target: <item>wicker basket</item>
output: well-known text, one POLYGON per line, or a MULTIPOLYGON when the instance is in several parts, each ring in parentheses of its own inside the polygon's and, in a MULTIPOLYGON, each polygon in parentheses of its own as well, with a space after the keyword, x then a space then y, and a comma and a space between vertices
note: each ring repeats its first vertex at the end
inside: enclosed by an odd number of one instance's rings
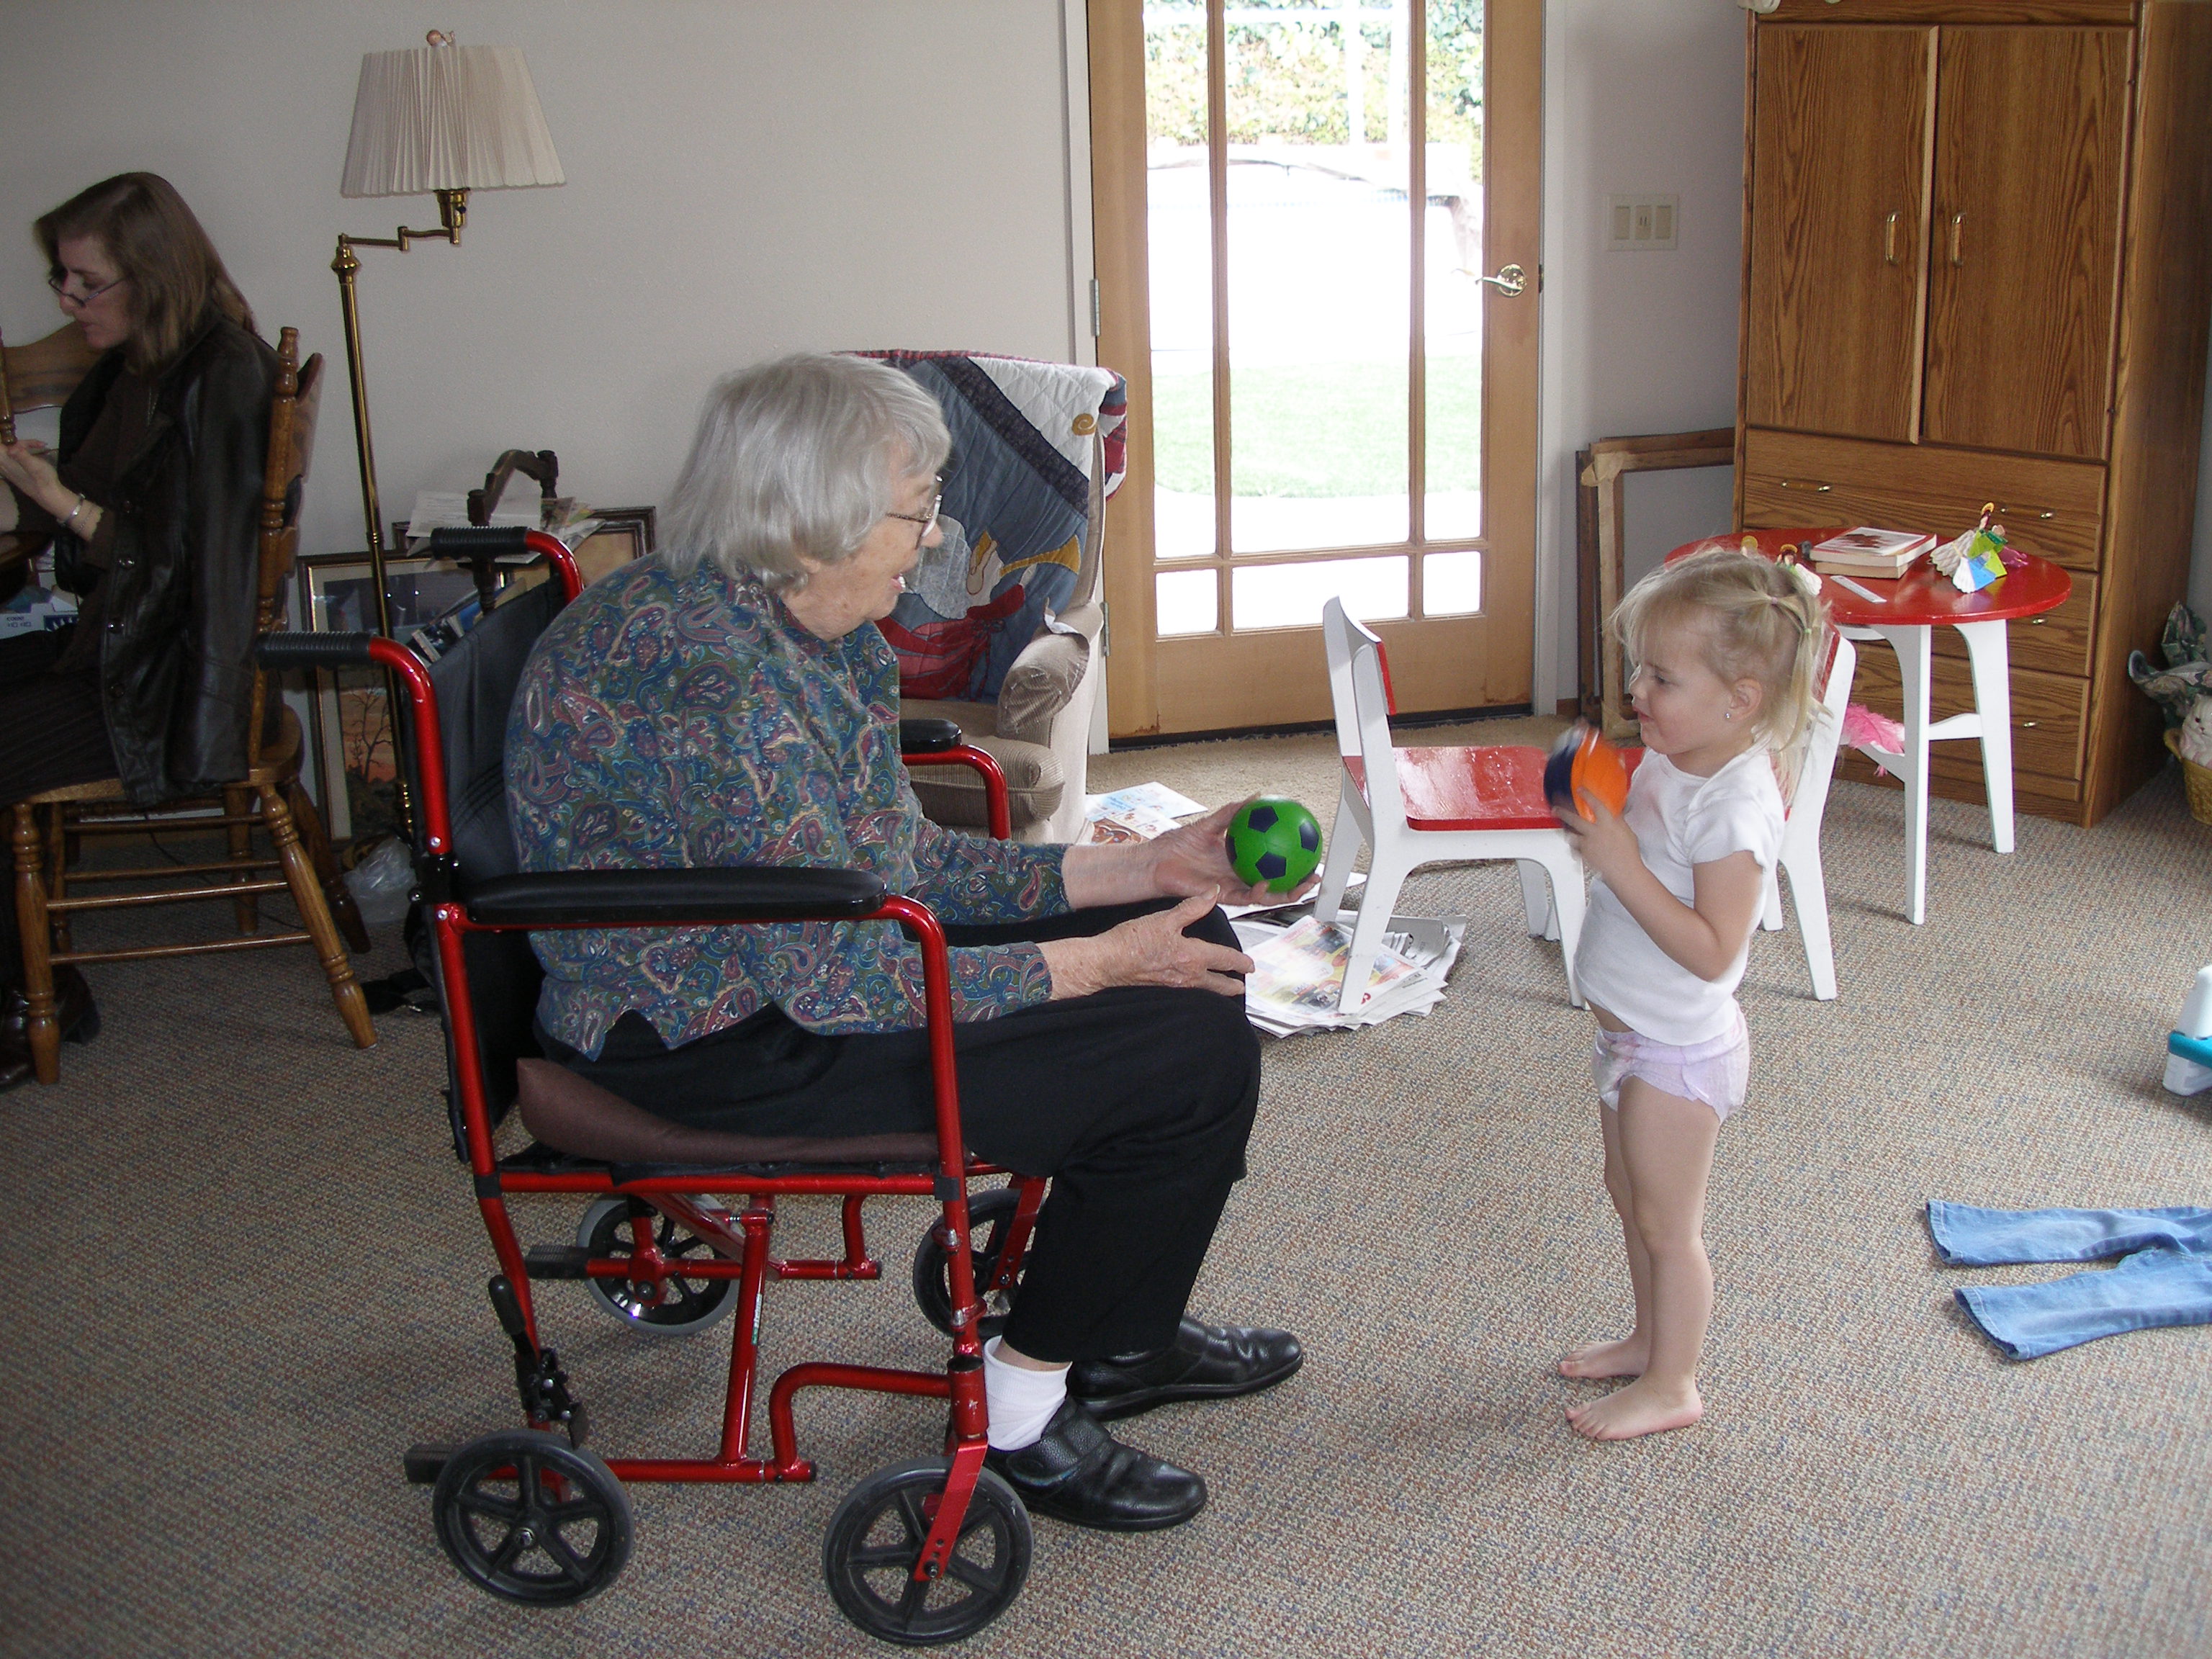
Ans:
POLYGON ((2203 823, 2212 825, 2212 769, 2198 764, 2179 753, 2178 730, 2167 730, 2164 735, 2166 745, 2179 761, 2183 769, 2187 801, 2193 817, 2203 823))

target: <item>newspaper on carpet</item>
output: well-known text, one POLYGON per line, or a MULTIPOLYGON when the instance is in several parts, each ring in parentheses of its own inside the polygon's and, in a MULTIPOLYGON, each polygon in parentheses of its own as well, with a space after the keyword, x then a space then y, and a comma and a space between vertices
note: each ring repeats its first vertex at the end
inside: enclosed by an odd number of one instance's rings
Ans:
POLYGON ((1402 1013, 1425 1014, 1443 999, 1445 983, 1464 939, 1466 918, 1392 916, 1367 988, 1357 1009, 1343 1013, 1337 1010, 1352 940, 1349 928, 1322 921, 1309 915, 1283 928, 1252 920, 1237 923, 1240 941, 1256 965, 1246 984, 1248 1017, 1257 1028, 1279 1035, 1372 1024, 1402 1013))

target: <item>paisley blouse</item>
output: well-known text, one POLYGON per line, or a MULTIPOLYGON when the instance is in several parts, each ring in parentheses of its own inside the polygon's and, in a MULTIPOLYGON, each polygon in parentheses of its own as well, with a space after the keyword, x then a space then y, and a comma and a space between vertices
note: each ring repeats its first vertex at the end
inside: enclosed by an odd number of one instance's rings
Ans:
MULTIPOLYGON (((520 867, 529 871, 782 865, 869 871, 951 924, 1004 922, 1066 911, 1060 848, 1027 847, 947 830, 922 816, 899 754, 896 659, 872 623, 835 641, 817 638, 753 578, 728 578, 707 562, 682 580, 650 556, 589 586, 537 641, 509 717, 505 774, 520 867)), ((672 1048, 738 1022, 772 1002, 807 1029, 836 1035, 915 1029, 924 1021, 920 951, 895 923, 880 921, 538 933, 532 944, 546 970, 538 1015, 552 1036, 592 1057, 624 1012, 636 1009, 672 1048)), ((1048 1000, 1051 976, 1035 944, 951 950, 955 1018, 983 1019, 1048 1000)))

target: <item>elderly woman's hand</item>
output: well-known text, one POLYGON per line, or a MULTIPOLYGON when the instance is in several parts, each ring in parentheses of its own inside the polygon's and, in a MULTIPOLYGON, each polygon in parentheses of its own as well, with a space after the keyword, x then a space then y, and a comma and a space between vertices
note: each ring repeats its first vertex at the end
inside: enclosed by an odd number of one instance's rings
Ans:
POLYGON ((1251 959, 1240 951, 1185 935, 1184 930, 1207 915, 1219 896, 1210 886, 1172 908, 1126 921, 1094 938, 1043 941, 1040 945, 1052 975, 1052 1000, 1062 1000, 1120 986, 1147 985, 1206 989, 1227 995, 1243 995, 1242 975, 1255 970, 1251 959))
POLYGON ((1229 822, 1246 802, 1230 805, 1139 846, 1079 846, 1069 848, 1061 871, 1070 907, 1080 908, 1160 897, 1186 897, 1214 889, 1217 902, 1227 905, 1284 905, 1297 902, 1310 893, 1319 878, 1310 876, 1287 894, 1243 883, 1230 863, 1225 838, 1229 822))
POLYGON ((1231 821, 1249 801, 1232 804, 1165 833, 1146 845, 1153 860, 1153 874, 1159 896, 1185 896, 1211 887, 1219 889, 1218 902, 1226 905, 1286 905, 1303 899, 1318 882, 1318 876, 1310 876, 1288 893, 1273 891, 1263 884, 1247 886, 1241 881, 1228 856, 1226 836, 1231 821))

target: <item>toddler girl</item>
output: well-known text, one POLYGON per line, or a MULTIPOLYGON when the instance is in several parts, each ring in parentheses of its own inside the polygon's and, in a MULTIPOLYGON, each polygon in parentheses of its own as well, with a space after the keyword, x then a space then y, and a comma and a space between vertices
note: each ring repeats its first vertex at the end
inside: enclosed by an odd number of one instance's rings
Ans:
POLYGON ((1583 797, 1595 821, 1561 815, 1595 880, 1576 961, 1577 979, 1599 1024, 1593 1068, 1601 1098, 1606 1184, 1622 1223, 1636 1320, 1626 1338, 1575 1349, 1559 1365, 1569 1377, 1634 1377, 1626 1388, 1567 1411, 1571 1426, 1591 1438, 1616 1439, 1685 1427, 1704 1414, 1694 1373, 1712 1307, 1712 1280, 1701 1237, 1705 1194, 1720 1124, 1746 1096, 1748 1036, 1735 994, 1784 829, 1783 779, 1793 775, 1814 715, 1814 676, 1825 654, 1827 618, 1811 572, 1717 544, 1668 564, 1635 585, 1612 619, 1634 669, 1629 686, 1645 750, 1620 816, 1583 797))

